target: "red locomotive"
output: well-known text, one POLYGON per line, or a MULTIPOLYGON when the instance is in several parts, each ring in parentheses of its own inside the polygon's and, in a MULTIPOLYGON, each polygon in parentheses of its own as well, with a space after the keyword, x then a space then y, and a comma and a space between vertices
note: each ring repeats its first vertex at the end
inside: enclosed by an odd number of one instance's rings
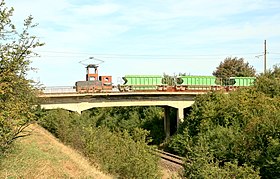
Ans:
MULTIPOLYGON (((98 76, 98 64, 87 64, 86 67, 86 81, 77 81, 75 85, 77 93, 87 93, 106 92, 111 92, 112 90, 112 76, 98 76), (94 70, 92 73, 91 71, 94 69, 94 70)), ((102 62, 104 61, 100 60, 98 60, 102 62)), ((94 57, 90 58, 93 59, 93 58, 94 57)), ((80 62, 80 63, 84 64, 81 62, 80 62)), ((94 59, 97 60, 99 59, 94 59)))

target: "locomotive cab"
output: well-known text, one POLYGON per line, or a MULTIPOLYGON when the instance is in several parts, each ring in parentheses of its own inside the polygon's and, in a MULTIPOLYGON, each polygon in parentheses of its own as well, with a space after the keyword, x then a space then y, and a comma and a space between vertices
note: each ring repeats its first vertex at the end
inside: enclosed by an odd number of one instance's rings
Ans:
POLYGON ((86 81, 93 81, 98 80, 98 66, 94 64, 90 64, 86 66, 86 81), (92 69, 94 69, 94 73, 91 73, 92 69))

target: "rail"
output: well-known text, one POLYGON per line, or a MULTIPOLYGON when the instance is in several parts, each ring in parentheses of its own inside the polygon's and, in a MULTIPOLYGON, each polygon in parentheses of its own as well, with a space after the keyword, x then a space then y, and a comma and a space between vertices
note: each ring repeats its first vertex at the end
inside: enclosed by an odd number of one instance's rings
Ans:
POLYGON ((178 165, 183 166, 184 162, 183 163, 184 158, 170 153, 164 152, 165 151, 155 149, 156 154, 162 158, 164 160, 166 160, 172 163, 174 163, 178 165))

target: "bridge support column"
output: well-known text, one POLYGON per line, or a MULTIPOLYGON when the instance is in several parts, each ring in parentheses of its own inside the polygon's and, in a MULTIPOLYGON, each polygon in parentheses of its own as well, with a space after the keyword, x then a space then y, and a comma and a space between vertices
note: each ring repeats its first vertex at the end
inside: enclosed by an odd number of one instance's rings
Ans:
POLYGON ((179 128, 179 124, 183 122, 184 118, 184 108, 183 107, 179 107, 178 109, 177 107, 177 130, 179 128))
POLYGON ((166 138, 170 137, 170 107, 168 106, 164 106, 164 129, 166 137, 166 138))

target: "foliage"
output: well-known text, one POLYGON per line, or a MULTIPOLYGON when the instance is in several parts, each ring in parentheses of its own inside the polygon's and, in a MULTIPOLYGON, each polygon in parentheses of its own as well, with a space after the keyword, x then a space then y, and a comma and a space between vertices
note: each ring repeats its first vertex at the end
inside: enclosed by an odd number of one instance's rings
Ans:
POLYGON ((149 132, 148 138, 151 138, 151 144, 159 145, 159 144, 163 142, 165 138, 164 125, 164 113, 162 109, 163 108, 155 107, 148 107, 143 109, 143 116, 141 125, 139 127, 143 129, 148 130, 149 132))
POLYGON ((115 107, 111 108, 95 108, 88 111, 92 117, 96 116, 96 126, 105 126, 111 129, 111 131, 119 130, 122 131, 126 130, 129 132, 133 131, 136 128, 142 128, 150 132, 148 137, 152 144, 160 144, 164 140, 165 136, 163 124, 163 118, 164 114, 162 109, 157 107, 115 107))
MULTIPOLYGON (((238 162, 234 160, 230 161, 222 162, 213 156, 213 154, 211 151, 211 147, 209 147, 209 139, 207 135, 198 136, 197 145, 194 145, 192 149, 186 157, 187 162, 185 164, 185 176, 188 178, 222 178, 220 179, 227 178, 249 178, 247 179, 256 178, 260 178, 257 172, 252 167, 245 165, 247 164, 242 165, 238 165, 238 162)), ((212 143, 216 143, 213 140, 212 143)))
POLYGON ((89 157, 92 161, 96 161, 101 165, 103 169, 118 176, 120 178, 159 178, 158 163, 158 158, 150 152, 151 148, 147 145, 149 132, 145 130, 136 127, 130 131, 124 129, 114 130, 110 129, 104 125, 100 125, 100 117, 105 117, 104 114, 97 111, 102 109, 96 109, 95 111, 84 111, 80 117, 75 113, 70 112, 63 110, 59 110, 45 111, 42 118, 39 121, 40 124, 54 134, 61 140, 79 150, 89 157), (96 126, 99 122, 99 127, 96 126))
POLYGON ((170 150, 175 152, 183 156, 187 156, 191 164, 186 163, 185 168, 187 173, 185 173, 187 177, 194 178, 203 175, 204 178, 211 178, 215 176, 208 172, 214 171, 227 178, 230 173, 225 167, 233 167, 236 172, 233 176, 237 177, 237 173, 245 172, 241 178, 248 178, 258 173, 258 167, 261 176, 264 178, 276 178, 280 176, 279 168, 280 166, 280 148, 279 144, 280 126, 280 97, 271 98, 264 94, 255 90, 255 88, 249 88, 239 90, 226 95, 217 92, 204 95, 197 97, 190 114, 183 124, 177 134, 166 144, 170 150), (226 171, 226 175, 221 174, 226 171))
POLYGON ((18 32, 14 24, 13 25, 11 19, 14 10, 5 6, 4 0, 0 1, 0 79, 0 155, 16 138, 25 136, 23 129, 34 119, 34 111, 32 107, 36 104, 35 90, 31 84, 31 81, 26 79, 26 74, 29 69, 30 62, 30 57, 38 55, 31 51, 36 47, 44 45, 38 41, 35 36, 30 35, 28 31, 37 26, 32 23, 33 18, 30 16, 24 20, 24 24, 22 32, 18 32))
POLYGON ((234 81, 229 79, 229 77, 250 77, 255 76, 256 70, 251 66, 250 66, 248 62, 246 63, 245 63, 243 58, 239 58, 239 60, 237 57, 231 58, 232 57, 227 57, 224 61, 220 63, 220 64, 213 73, 213 75, 217 77, 217 82, 218 84, 221 80, 223 85, 233 85, 234 83, 234 81))
POLYGON ((265 73, 258 76, 255 83, 256 90, 264 93, 270 96, 270 97, 279 96, 280 96, 280 67, 279 65, 275 65, 272 70, 269 70, 265 73))
POLYGON ((80 118, 78 114, 63 110, 57 110, 53 111, 42 111, 43 114, 40 115, 43 116, 39 119, 39 123, 56 137, 57 137, 61 140, 67 143, 71 142, 72 140, 78 142, 80 137, 75 135, 79 135, 81 133, 78 131, 72 131, 77 128, 76 127, 77 125, 81 125, 79 123, 79 118, 80 118), (73 134, 69 135, 70 132, 74 132, 73 134), (73 138, 76 136, 78 138, 73 138))
MULTIPOLYGON (((135 142, 133 138, 127 131, 121 132, 110 132, 108 128, 104 127, 101 127, 96 129, 90 128, 87 129, 88 133, 87 134, 86 146, 87 154, 102 164, 103 168, 111 173, 113 173, 121 178, 159 178, 158 171, 158 158, 151 153, 149 148, 145 142, 145 136, 142 135, 142 139, 135 142)), ((140 129, 136 127, 134 134, 138 134, 144 132, 140 129)))
POLYGON ((163 84, 165 84, 169 86, 174 86, 176 83, 174 76, 166 75, 168 74, 163 74, 162 83, 163 84))

